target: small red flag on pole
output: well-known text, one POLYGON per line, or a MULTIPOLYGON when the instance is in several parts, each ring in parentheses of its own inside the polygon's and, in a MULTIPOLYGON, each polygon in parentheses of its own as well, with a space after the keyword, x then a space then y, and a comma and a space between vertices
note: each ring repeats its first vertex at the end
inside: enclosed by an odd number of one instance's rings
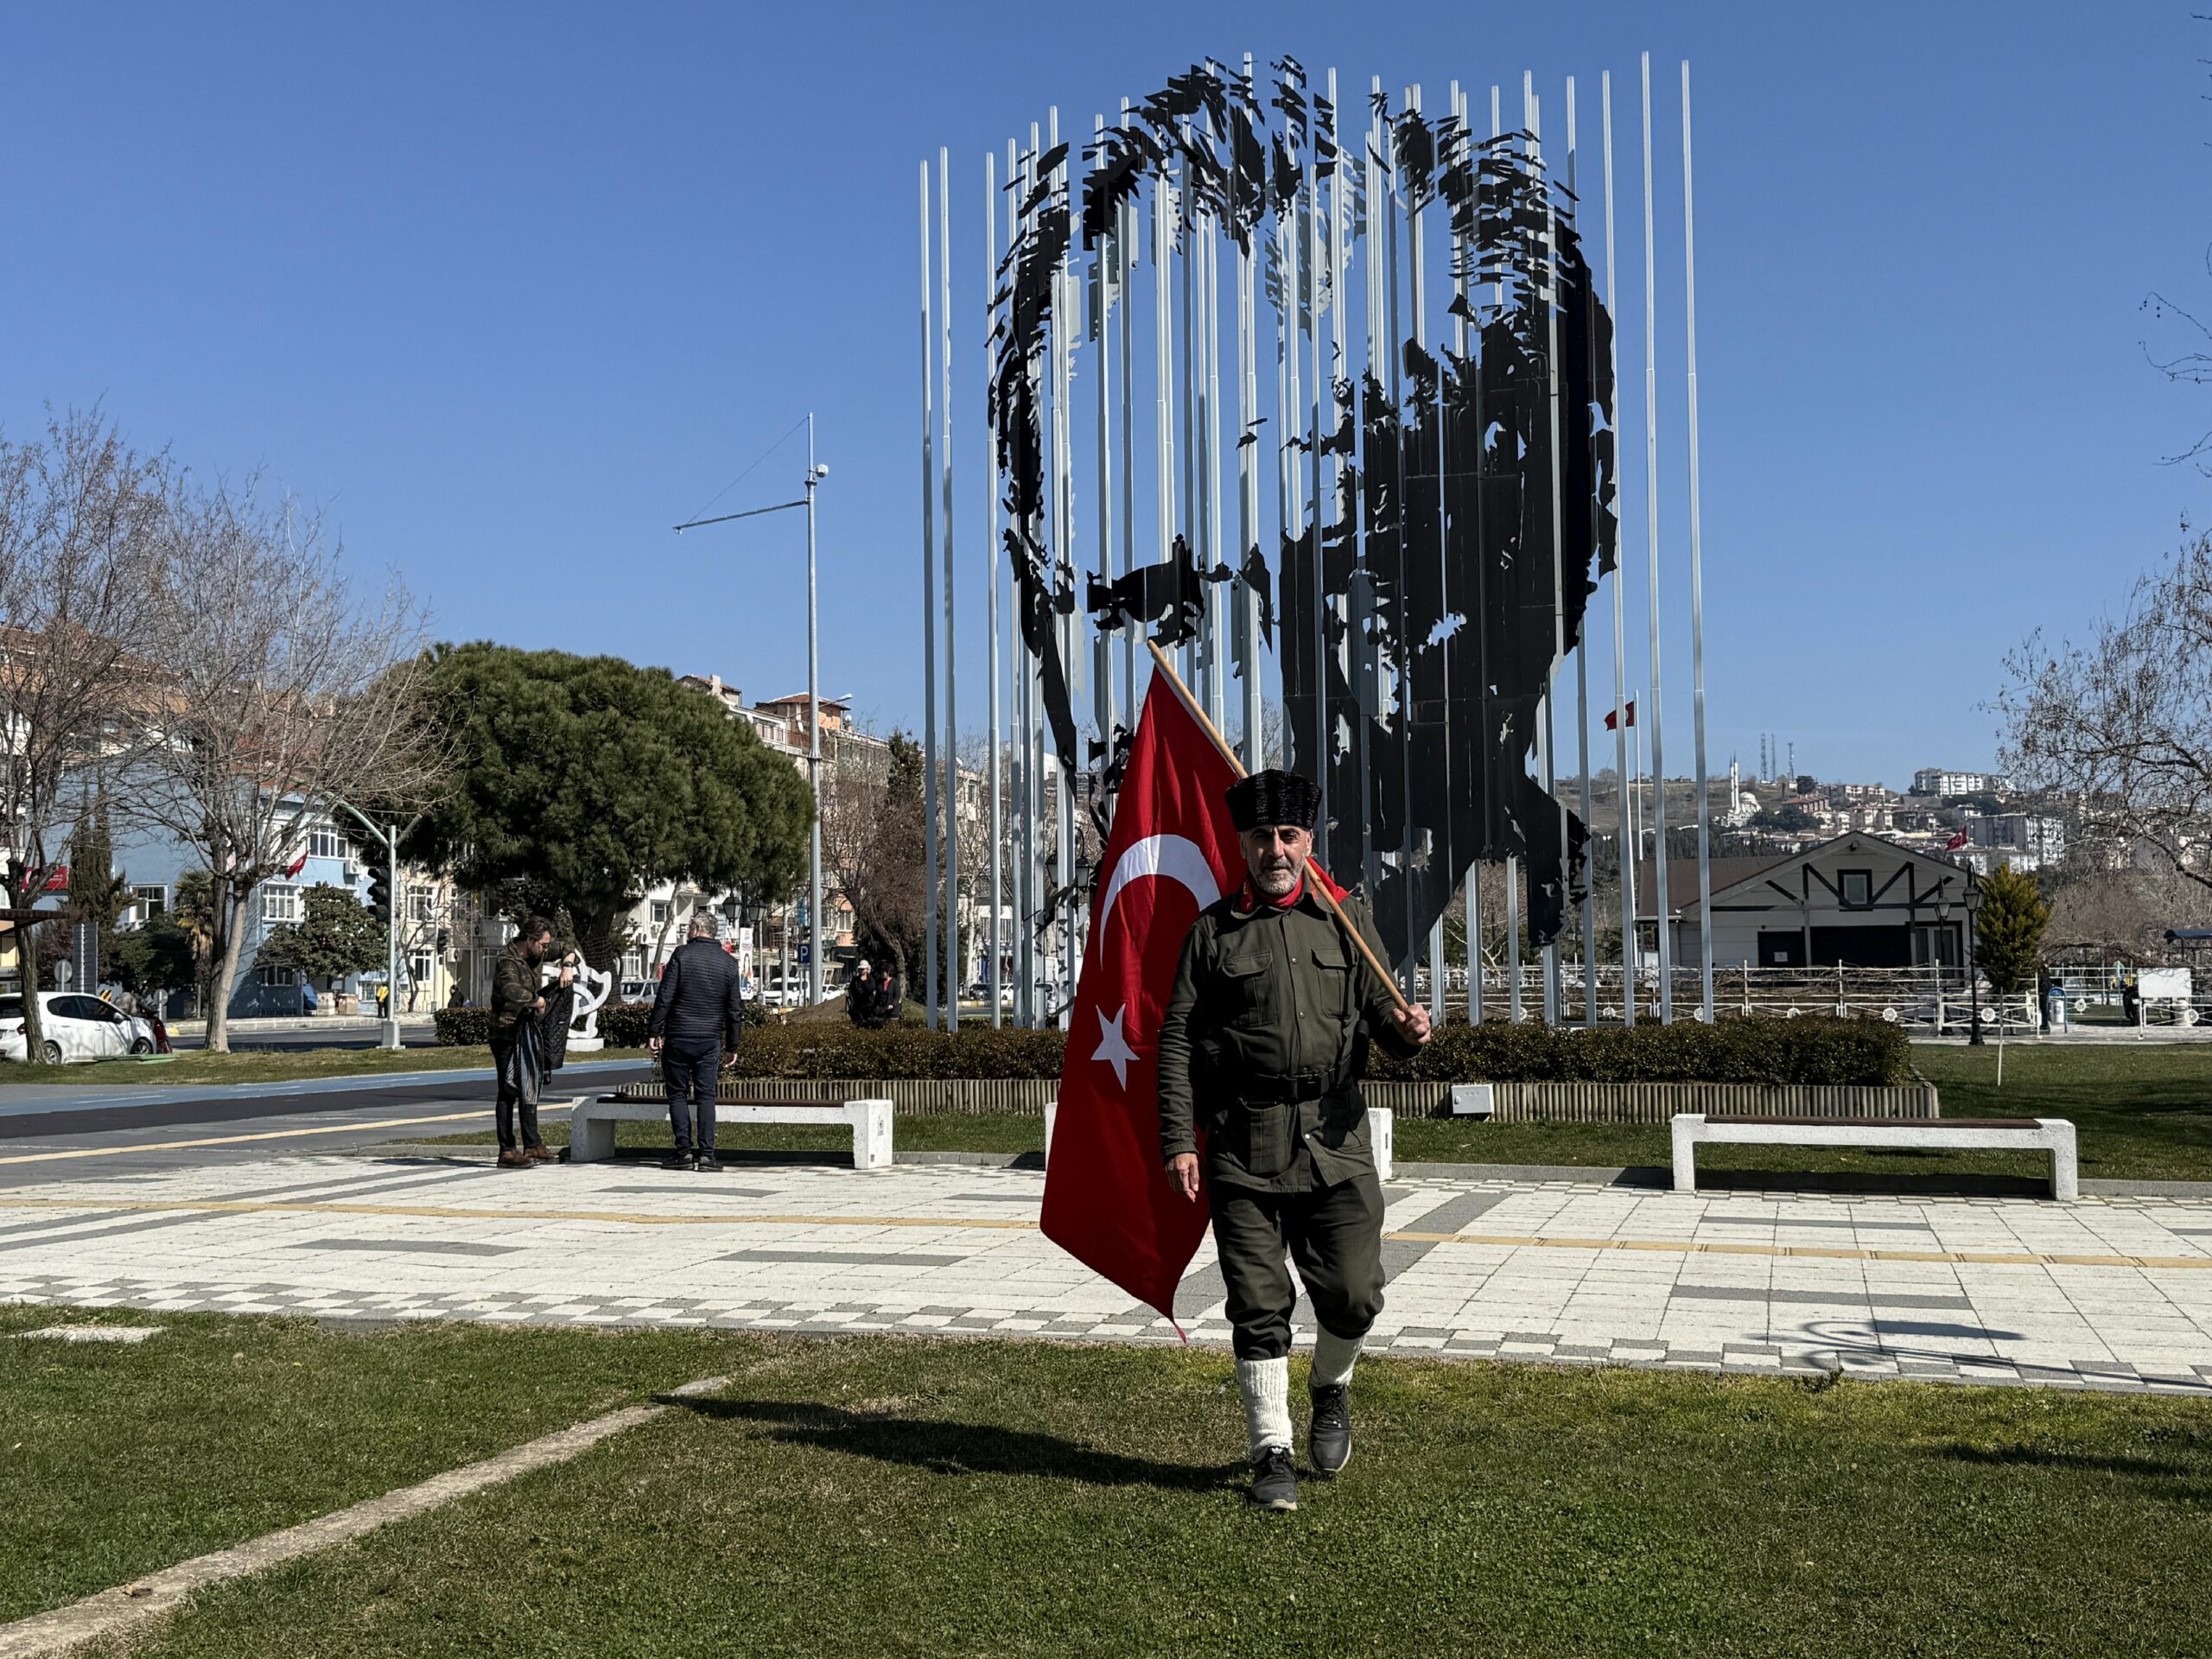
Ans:
POLYGON ((1619 729, 1623 724, 1632 728, 1636 724, 1636 700, 1630 699, 1626 703, 1624 709, 1608 712, 1605 720, 1605 728, 1609 731, 1619 729))

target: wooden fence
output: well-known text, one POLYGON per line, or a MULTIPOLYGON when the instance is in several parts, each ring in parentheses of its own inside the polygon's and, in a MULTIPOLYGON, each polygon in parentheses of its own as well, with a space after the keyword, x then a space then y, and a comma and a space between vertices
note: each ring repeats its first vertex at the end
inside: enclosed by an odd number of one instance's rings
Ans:
MULTIPOLYGON (((1677 1113, 1934 1118, 1940 1116, 1936 1089, 1924 1082, 1900 1087, 1806 1085, 1775 1086, 1685 1083, 1612 1084, 1576 1082, 1494 1084, 1495 1121, 1663 1124, 1677 1113)), ((725 1080, 746 1094, 776 1099, 890 1099, 900 1116, 1007 1114, 1037 1117, 1058 1094, 1055 1079, 742 1079, 725 1080)), ((1370 1082, 1363 1086, 1367 1105, 1389 1109, 1401 1118, 1449 1116, 1449 1084, 1370 1082)))

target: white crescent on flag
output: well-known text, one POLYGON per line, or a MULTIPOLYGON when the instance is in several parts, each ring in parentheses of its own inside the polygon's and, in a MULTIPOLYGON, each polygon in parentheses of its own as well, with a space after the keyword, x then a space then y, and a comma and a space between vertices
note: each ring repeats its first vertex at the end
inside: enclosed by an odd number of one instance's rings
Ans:
POLYGON ((1117 898, 1124 887, 1140 878, 1157 876, 1175 880, 1192 893, 1202 911, 1222 896, 1211 867, 1198 843, 1185 836, 1154 835, 1132 842, 1117 861, 1103 894, 1096 922, 1096 931, 1102 935, 1117 898))

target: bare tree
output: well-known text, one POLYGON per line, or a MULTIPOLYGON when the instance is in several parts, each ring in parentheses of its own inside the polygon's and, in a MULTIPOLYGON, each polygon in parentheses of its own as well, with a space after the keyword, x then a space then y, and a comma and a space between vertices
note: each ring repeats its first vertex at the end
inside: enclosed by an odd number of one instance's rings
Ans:
POLYGON ((2017 786, 2069 804, 2075 818, 2071 841, 2127 855, 2151 854, 2183 878, 2212 890, 2212 537, 2201 534, 2186 543, 2174 560, 2139 579, 2121 616, 2102 620, 2086 645, 2066 641, 2052 651, 2035 635, 2005 659, 2007 682, 1993 704, 2005 723, 2002 758, 2017 786))
POLYGON ((5 749, 4 775, 0 775, 0 875, 22 975, 26 1058, 41 1064, 47 1056, 37 995, 39 953, 31 930, 61 913, 35 908, 42 893, 63 880, 63 840, 106 786, 132 723, 148 711, 153 683, 149 658, 168 601, 162 522, 166 462, 133 452, 95 411, 49 418, 44 436, 18 446, 0 437, 0 747, 5 749))
POLYGON ((175 567, 187 597, 162 652, 169 700, 154 740, 139 747, 136 772, 146 812, 197 854, 213 878, 215 931, 207 1047, 227 1051, 227 1014, 251 899, 262 882, 287 870, 299 855, 305 830, 346 804, 395 817, 425 801, 443 776, 443 757, 431 747, 421 711, 423 615, 396 578, 375 601, 358 598, 345 576, 343 547, 289 499, 265 500, 251 482, 241 488, 175 496, 171 516, 175 567))
POLYGON ((839 744, 823 772, 822 825, 823 866, 853 908, 855 940, 864 950, 888 951, 902 991, 909 985, 910 962, 918 957, 923 935, 925 874, 923 865, 920 756, 913 741, 895 731, 887 744, 839 744))

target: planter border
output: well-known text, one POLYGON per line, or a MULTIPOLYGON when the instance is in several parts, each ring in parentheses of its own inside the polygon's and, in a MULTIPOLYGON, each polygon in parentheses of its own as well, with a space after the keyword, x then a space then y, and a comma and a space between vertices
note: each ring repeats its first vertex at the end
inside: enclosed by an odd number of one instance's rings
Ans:
MULTIPOLYGON (((1788 1115, 1827 1117, 1877 1116, 1932 1119, 1941 1116, 1937 1090, 1926 1082, 1899 1086, 1549 1082, 1493 1084, 1494 1122, 1665 1124, 1676 1113, 1788 1115)), ((1058 1094, 1056 1078, 963 1079, 751 1078, 740 1079, 746 1091, 772 1098, 813 1098, 834 1093, 849 1099, 889 1098, 899 1116, 974 1116, 1001 1114, 1039 1117, 1058 1094)), ((1450 1083, 1368 1082, 1362 1086, 1367 1105, 1389 1110, 1401 1118, 1450 1116, 1450 1083)))

